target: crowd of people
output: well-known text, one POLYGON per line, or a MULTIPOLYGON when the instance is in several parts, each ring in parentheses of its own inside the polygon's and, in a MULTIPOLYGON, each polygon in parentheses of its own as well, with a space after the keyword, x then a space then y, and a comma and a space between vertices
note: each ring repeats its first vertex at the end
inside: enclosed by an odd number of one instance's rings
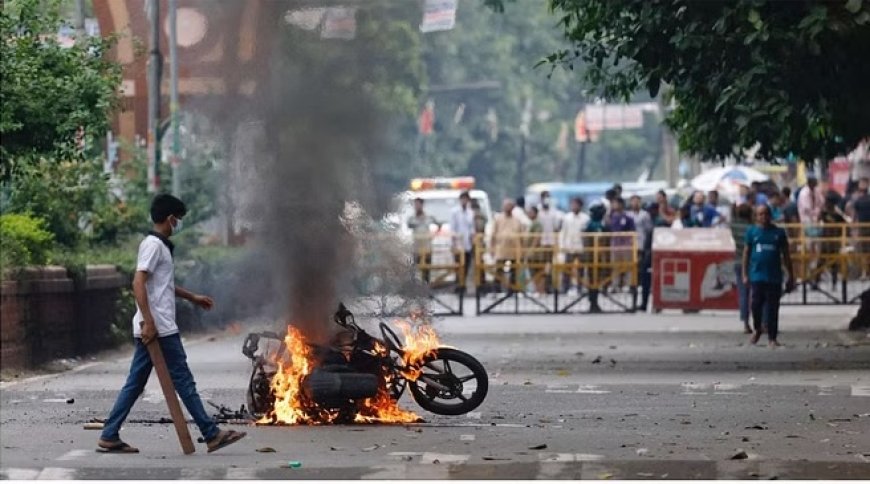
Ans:
MULTIPOLYGON (((651 289, 652 233, 657 226, 675 229, 696 228, 731 228, 737 248, 737 278, 741 295, 740 316, 748 331, 749 307, 741 264, 745 234, 757 221, 755 217, 758 207, 765 206, 773 224, 801 224, 800 230, 811 239, 820 237, 819 252, 825 254, 843 250, 843 244, 833 239, 843 232, 843 222, 870 224, 870 180, 863 178, 851 184, 845 197, 814 176, 810 176, 805 185, 793 191, 788 187, 779 187, 769 182, 748 184, 740 187, 739 196, 725 204, 717 191, 695 191, 683 201, 660 190, 653 200, 645 202, 637 194, 624 199, 621 186, 616 184, 587 209, 582 198, 571 198, 567 213, 556 208, 548 192, 541 193, 540 204, 527 207, 523 197, 503 199, 502 210, 493 217, 491 236, 486 238, 486 249, 497 267, 502 268, 509 278, 508 291, 516 285, 518 275, 515 270, 518 254, 525 254, 525 262, 535 263, 528 279, 536 291, 549 293, 554 290, 552 277, 538 277, 549 269, 540 266, 550 261, 585 264, 592 260, 594 251, 587 247, 591 234, 636 232, 636 237, 615 236, 607 237, 607 259, 612 262, 636 260, 641 292, 640 310, 646 310, 651 289)), ((488 222, 465 191, 460 196, 460 204, 451 215, 450 230, 454 236, 455 252, 464 254, 466 275, 473 260, 474 237, 485 233, 488 222)), ((415 215, 408 220, 408 226, 418 234, 428 234, 429 223, 422 200, 418 198, 415 202, 415 215)), ((865 242, 850 246, 852 250, 870 253, 870 227, 856 228, 847 235, 865 238, 865 242)), ((579 291, 576 274, 562 273, 561 291, 579 291)), ((618 291, 624 284, 624 274, 615 275, 611 288, 618 291)), ((600 311, 596 295, 590 292, 591 311, 600 311)), ((862 277, 867 277, 868 268, 863 268, 862 277)), ((417 246, 418 255, 426 252, 417 246)))

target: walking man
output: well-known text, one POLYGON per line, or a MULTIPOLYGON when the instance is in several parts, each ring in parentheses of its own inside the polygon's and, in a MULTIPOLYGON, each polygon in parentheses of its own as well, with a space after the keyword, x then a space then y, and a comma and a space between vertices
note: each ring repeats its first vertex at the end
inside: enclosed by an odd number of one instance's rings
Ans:
POLYGON ((750 340, 752 344, 758 343, 765 325, 768 332, 769 346, 773 348, 781 345, 777 342, 779 305, 782 294, 783 270, 783 261, 788 273, 785 292, 791 292, 795 287, 793 267, 790 257, 788 240, 785 230, 772 224, 770 210, 767 205, 759 205, 756 209, 755 225, 749 228, 746 233, 743 254, 743 283, 751 285, 751 308, 754 330, 750 340))
POLYGON ((137 307, 137 311, 133 319, 133 334, 135 341, 135 350, 127 379, 107 419, 98 443, 98 451, 110 453, 138 453, 138 449, 121 440, 119 434, 120 429, 137 399, 142 393, 150 375, 153 366, 147 348, 148 344, 158 344, 163 354, 176 391, 196 423, 207 445, 208 452, 216 451, 245 437, 246 433, 219 429, 213 419, 205 411, 186 360, 186 356, 176 322, 175 297, 182 297, 207 310, 211 309, 214 303, 210 297, 193 293, 183 288, 175 286, 173 255, 174 246, 169 238, 180 231, 187 210, 182 200, 167 194, 160 194, 153 199, 150 211, 153 228, 139 246, 136 270, 133 280, 133 291, 137 307))

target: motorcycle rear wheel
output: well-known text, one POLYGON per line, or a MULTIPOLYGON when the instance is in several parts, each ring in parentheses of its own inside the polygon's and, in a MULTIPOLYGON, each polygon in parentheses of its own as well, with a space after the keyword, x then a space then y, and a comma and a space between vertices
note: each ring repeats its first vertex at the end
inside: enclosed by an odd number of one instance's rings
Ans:
POLYGON ((452 416, 465 414, 477 408, 484 400, 488 391, 488 377, 485 369, 481 363, 470 355, 461 351, 449 348, 440 348, 434 356, 428 360, 423 368, 423 374, 415 381, 409 382, 409 387, 414 399, 422 408, 433 413, 452 416), (448 388, 444 390, 426 384, 423 380, 424 376, 448 388), (471 381, 475 384, 473 389, 465 390, 471 381), (454 373, 454 365, 463 369, 456 368, 454 373))

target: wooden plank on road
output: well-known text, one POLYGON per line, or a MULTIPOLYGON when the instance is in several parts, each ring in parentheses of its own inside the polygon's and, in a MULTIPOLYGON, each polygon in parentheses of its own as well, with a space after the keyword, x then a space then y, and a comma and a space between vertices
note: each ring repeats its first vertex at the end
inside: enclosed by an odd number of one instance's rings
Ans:
POLYGON ((161 349, 154 339, 147 347, 154 368, 156 372, 166 401, 184 454, 191 454, 195 452, 195 447, 188 429, 186 419, 183 413, 170 375, 161 349))

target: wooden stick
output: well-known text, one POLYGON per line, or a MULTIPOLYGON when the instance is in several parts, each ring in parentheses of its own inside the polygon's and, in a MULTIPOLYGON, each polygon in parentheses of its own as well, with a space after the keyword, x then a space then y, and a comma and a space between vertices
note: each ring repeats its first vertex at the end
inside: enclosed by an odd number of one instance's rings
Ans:
POLYGON ((184 454, 191 454, 195 452, 195 447, 188 429, 186 419, 181 408, 176 392, 163 355, 162 351, 156 338, 146 346, 149 352, 152 363, 157 375, 166 401, 184 454))

